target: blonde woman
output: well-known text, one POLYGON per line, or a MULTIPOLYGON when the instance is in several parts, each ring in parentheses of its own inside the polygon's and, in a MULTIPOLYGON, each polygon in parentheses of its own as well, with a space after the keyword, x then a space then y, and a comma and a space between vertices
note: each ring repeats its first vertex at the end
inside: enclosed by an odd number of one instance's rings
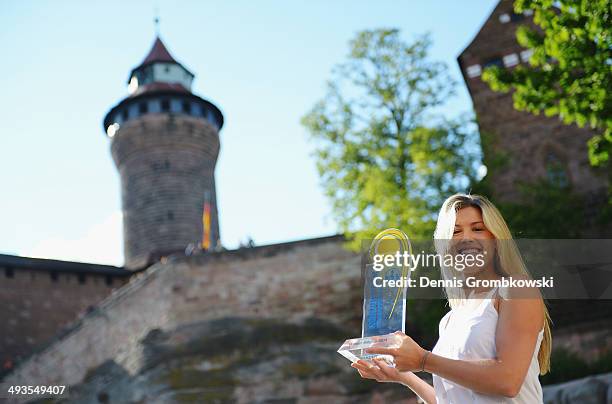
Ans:
MULTIPOLYGON (((446 287, 446 293, 451 309, 441 320, 439 326, 439 339, 431 352, 422 348, 410 337, 398 331, 401 342, 399 349, 373 348, 368 351, 374 354, 393 355, 396 366, 391 368, 383 359, 361 360, 352 364, 362 377, 384 382, 402 383, 416 393, 427 404, 502 403, 542 403, 542 391, 538 375, 548 372, 551 346, 550 320, 547 309, 538 291, 531 290, 528 297, 523 289, 519 299, 515 290, 492 287, 468 287, 464 285, 459 288, 446 287), (433 374, 433 387, 415 375, 415 370, 433 374)), ((480 261, 479 265, 463 269, 461 276, 480 280, 500 280, 506 277, 526 279, 529 275, 507 225, 497 208, 485 197, 477 195, 455 194, 445 201, 440 211, 434 236, 437 253, 483 253, 485 259, 480 261)), ((442 268, 445 279, 455 275, 452 268, 442 268)))

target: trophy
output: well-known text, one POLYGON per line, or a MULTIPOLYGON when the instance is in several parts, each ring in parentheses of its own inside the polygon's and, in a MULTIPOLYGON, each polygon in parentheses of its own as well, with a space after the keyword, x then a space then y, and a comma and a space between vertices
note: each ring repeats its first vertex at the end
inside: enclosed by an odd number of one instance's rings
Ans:
POLYGON ((368 261, 365 267, 362 333, 362 337, 346 340, 338 350, 341 355, 353 362, 362 359, 368 360, 374 357, 382 357, 393 366, 393 358, 387 355, 366 354, 366 349, 374 346, 392 348, 399 347, 401 341, 400 337, 392 333, 405 330, 406 291, 410 273, 408 266, 404 260, 393 259, 393 265, 385 265, 379 261, 377 267, 374 263, 389 255, 404 257, 405 252, 412 256, 412 247, 408 236, 400 230, 391 228, 379 233, 371 243, 368 253, 368 261))

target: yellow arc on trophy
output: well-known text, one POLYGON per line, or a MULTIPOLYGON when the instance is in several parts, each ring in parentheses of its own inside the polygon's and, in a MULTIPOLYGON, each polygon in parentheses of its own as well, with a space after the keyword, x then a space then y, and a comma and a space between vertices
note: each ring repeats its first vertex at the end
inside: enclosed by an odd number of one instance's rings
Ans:
MULTIPOLYGON (((375 237, 370 247, 369 251, 370 259, 373 260, 375 254, 384 256, 391 255, 395 256, 398 252, 402 256, 406 250, 410 256, 412 254, 412 246, 408 236, 401 230, 394 228, 389 228, 378 233, 375 237)), ((401 288, 398 288, 396 296, 388 317, 390 319, 396 307, 398 301, 402 294, 401 288)), ((402 261, 401 270, 401 278, 407 278, 409 267, 402 261)), ((384 280, 386 274, 390 271, 391 268, 385 268, 382 272, 381 276, 384 280)))

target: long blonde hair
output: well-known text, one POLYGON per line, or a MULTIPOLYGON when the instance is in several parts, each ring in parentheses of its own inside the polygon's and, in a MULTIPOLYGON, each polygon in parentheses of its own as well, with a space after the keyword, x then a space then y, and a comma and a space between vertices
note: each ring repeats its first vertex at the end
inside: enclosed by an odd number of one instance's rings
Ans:
MULTIPOLYGON (((461 208, 471 206, 477 208, 481 211, 485 227, 494 235, 496 240, 504 240, 504 242, 496 243, 495 259, 504 275, 530 275, 506 222, 499 211, 486 197, 475 194, 467 194, 457 193, 446 199, 439 213, 436 229, 434 233, 434 242, 437 253, 443 255, 448 252, 449 245, 448 241, 452 239, 456 218, 456 212, 461 208)), ((544 333, 538 356, 540 374, 544 376, 550 369, 550 359, 552 340, 550 324, 551 319, 546 305, 543 301, 544 320, 544 333)), ((453 309, 465 303, 465 297, 461 288, 454 288, 445 288, 449 304, 453 309)), ((442 274, 444 278, 451 278, 452 269, 442 265, 442 274)))

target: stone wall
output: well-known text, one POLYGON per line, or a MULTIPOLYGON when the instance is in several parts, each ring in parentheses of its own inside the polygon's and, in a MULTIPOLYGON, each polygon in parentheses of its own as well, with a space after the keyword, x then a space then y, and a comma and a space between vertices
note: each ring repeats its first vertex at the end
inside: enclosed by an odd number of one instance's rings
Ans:
MULTIPOLYGON (((7 385, 21 383, 25 380, 30 384, 61 384, 76 385, 87 382, 87 378, 100 367, 110 363, 123 374, 135 376, 148 366, 146 343, 157 335, 173 335, 180 327, 237 317, 262 321, 280 322, 293 329, 294 337, 278 335, 279 338, 294 338, 306 324, 310 324, 310 336, 314 331, 312 324, 324 324, 327 329, 327 352, 345 368, 352 370, 335 351, 342 340, 359 334, 361 319, 360 256, 343 250, 341 238, 325 238, 197 256, 173 256, 134 276, 128 284, 108 297, 93 311, 73 325, 73 329, 52 345, 22 364, 3 381, 7 385)), ((222 346, 214 345, 212 349, 223 350, 222 346)), ((273 339, 264 343, 274 345, 273 339)), ((225 343, 218 340, 214 344, 225 343)))
POLYGON ((569 382, 555 385, 547 386, 543 389, 544 400, 544 404, 564 404, 569 403, 592 404, 603 404, 612 402, 612 373, 602 374, 603 375, 592 376, 569 382))
POLYGON ((112 292, 111 291, 127 282, 128 272, 109 266, 7 256, 0 256, 0 325, 0 377, 30 354, 44 346, 65 327, 112 292))

